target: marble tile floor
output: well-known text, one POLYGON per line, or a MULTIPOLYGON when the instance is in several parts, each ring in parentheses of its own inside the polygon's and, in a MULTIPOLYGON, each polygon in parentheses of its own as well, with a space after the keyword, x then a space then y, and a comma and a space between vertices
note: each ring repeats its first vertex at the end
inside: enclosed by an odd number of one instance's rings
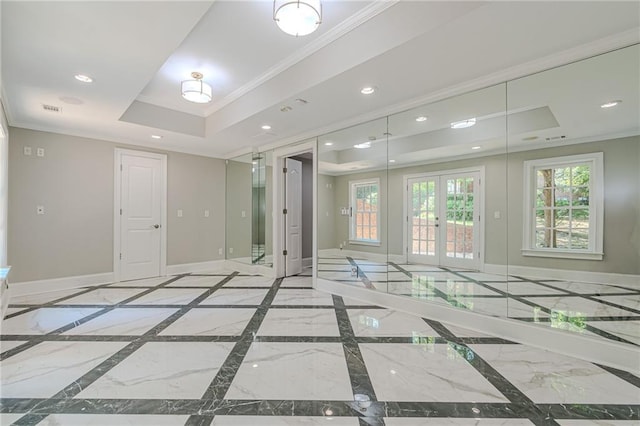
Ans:
POLYGON ((611 340, 635 346, 640 346, 640 285, 614 285, 556 280, 540 280, 518 276, 500 275, 415 264, 386 263, 348 257, 333 257, 319 259, 318 276, 330 280, 423 300, 434 303, 442 303, 488 315, 507 317, 583 334, 596 338, 611 340), (381 272, 383 267, 388 269, 387 273, 381 272))
POLYGON ((628 425, 640 423, 640 378, 634 374, 518 344, 493 336, 313 290, 308 276, 273 279, 230 272, 226 275, 189 274, 137 282, 111 284, 15 298, 2 324, 0 339, 0 425, 188 425, 247 426, 328 425, 348 426, 473 425, 628 425))

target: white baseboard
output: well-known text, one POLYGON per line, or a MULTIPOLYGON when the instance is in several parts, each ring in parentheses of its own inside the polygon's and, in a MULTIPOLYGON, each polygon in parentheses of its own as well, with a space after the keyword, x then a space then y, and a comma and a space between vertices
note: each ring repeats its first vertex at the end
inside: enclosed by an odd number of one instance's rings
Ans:
POLYGON ((186 273, 192 273, 206 271, 214 271, 220 269, 224 269, 226 264, 226 260, 222 259, 220 260, 192 263, 172 265, 167 265, 167 275, 174 275, 186 273))
POLYGON ((302 261, 302 266, 303 268, 312 267, 313 262, 313 258, 311 257, 307 258, 303 258, 302 261))
POLYGON ((9 293, 10 297, 20 296, 61 290, 80 287, 104 284, 113 282, 114 278, 113 272, 67 277, 32 281, 12 283, 9 284, 9 293))
POLYGON ((487 333, 510 340, 577 358, 610 366, 632 372, 640 372, 638 364, 638 353, 636 348, 625 344, 516 320, 485 315, 447 305, 416 300, 409 297, 396 295, 317 278, 312 282, 315 289, 360 300, 426 318, 433 319, 477 331, 487 333))
POLYGON ((640 275, 595 272, 547 268, 528 267, 524 266, 511 265, 485 264, 484 272, 494 274, 523 276, 528 278, 547 279, 555 279, 593 283, 614 284, 630 286, 640 290, 640 275))

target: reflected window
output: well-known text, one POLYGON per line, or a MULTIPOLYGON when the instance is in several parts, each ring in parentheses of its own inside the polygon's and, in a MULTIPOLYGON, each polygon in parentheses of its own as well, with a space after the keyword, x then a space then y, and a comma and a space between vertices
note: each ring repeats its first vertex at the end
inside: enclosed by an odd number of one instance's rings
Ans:
POLYGON ((350 232, 350 241, 355 243, 376 244, 380 244, 379 219, 379 179, 371 179, 373 180, 353 181, 350 182, 350 197, 351 209, 350 232))
POLYGON ((601 228, 602 212, 602 164, 603 158, 602 153, 580 155, 536 160, 525 162, 525 174, 527 181, 525 199, 527 203, 526 224, 527 234, 525 240, 524 254, 557 257, 568 257, 594 259, 602 259, 602 232, 601 228))

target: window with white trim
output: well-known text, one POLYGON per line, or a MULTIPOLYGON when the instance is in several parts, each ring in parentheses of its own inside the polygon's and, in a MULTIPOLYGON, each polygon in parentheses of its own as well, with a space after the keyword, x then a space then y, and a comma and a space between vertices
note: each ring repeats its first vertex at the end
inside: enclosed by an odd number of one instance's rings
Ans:
POLYGON ((380 196, 379 191, 380 186, 379 179, 373 179, 369 180, 355 181, 350 182, 350 199, 351 207, 350 230, 350 242, 354 243, 379 245, 380 241, 380 235, 379 224, 380 220, 379 203, 380 196))
POLYGON ((523 255, 534 256, 602 260, 603 255, 602 251, 603 189, 603 153, 598 153, 533 160, 524 162, 524 178, 525 183, 524 194, 525 210, 523 255))

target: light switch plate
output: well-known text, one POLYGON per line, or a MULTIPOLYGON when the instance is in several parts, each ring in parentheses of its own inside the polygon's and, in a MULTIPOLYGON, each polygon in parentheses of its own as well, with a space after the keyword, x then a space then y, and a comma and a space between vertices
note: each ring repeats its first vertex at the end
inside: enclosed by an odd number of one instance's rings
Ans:
POLYGON ((29 156, 32 155, 32 148, 28 146, 25 146, 24 149, 24 154, 25 156, 29 156))
POLYGON ((204 217, 208 217, 207 218, 210 216, 210 212, 209 210, 205 210, 204 213, 204 217))
POLYGON ((183 217, 183 211, 182 209, 178 209, 177 212, 177 217, 183 217))
POLYGON ((37 148, 36 152, 38 157, 44 157, 45 155, 45 149, 43 148, 37 148))

